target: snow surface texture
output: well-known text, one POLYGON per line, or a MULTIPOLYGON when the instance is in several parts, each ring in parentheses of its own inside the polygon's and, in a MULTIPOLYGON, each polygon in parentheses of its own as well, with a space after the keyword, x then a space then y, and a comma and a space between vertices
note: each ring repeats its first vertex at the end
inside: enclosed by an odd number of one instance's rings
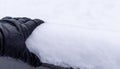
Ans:
POLYGON ((39 18, 45 20, 46 22, 45 24, 41 25, 37 28, 35 30, 32 34, 28 39, 26 43, 29 50, 39 56, 39 57, 42 61, 43 62, 58 65, 68 67, 66 66, 71 66, 75 68, 88 69, 120 69, 120 53, 119 55, 120 49, 120 9, 120 0, 0 0, 0 18, 4 17, 5 16, 15 16, 13 17, 20 16, 25 16, 35 18, 39 18))

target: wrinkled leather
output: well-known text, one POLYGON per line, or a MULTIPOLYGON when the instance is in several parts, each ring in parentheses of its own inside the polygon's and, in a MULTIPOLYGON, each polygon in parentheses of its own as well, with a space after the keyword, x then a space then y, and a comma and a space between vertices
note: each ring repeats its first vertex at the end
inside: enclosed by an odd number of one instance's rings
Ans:
POLYGON ((32 66, 36 67, 41 65, 42 64, 37 56, 29 51, 26 46, 25 42, 26 40, 35 28, 39 25, 45 22, 39 19, 33 19, 33 20, 29 18, 24 17, 22 18, 15 18, 9 17, 5 17, 1 19, 0 22, 0 54, 1 56, 10 57, 17 59, 19 59, 27 63, 32 66))

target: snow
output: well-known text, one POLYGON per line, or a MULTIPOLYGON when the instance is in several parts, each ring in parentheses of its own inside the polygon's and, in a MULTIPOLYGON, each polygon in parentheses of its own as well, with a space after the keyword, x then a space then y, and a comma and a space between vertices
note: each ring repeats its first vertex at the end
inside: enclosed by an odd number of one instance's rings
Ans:
POLYGON ((30 50, 38 55, 39 57, 42 61, 43 62, 57 65, 67 67, 71 66, 75 68, 88 69, 119 69, 120 67, 120 57, 119 53, 120 47, 120 32, 107 31, 101 30, 90 29, 73 26, 68 26, 57 24, 47 24, 47 23, 38 27, 29 38, 27 41, 27 45, 29 49, 30 50))
POLYGON ((36 28, 26 42, 27 46, 29 50, 37 55, 41 60, 43 62, 66 67, 72 66, 73 68, 90 69, 120 69, 120 53, 119 55, 120 49, 120 21, 120 1, 118 0, 0 0, 0 18, 4 17, 5 16, 15 16, 13 17, 20 16, 24 16, 32 18, 38 18, 43 19, 46 23, 43 24, 36 28))

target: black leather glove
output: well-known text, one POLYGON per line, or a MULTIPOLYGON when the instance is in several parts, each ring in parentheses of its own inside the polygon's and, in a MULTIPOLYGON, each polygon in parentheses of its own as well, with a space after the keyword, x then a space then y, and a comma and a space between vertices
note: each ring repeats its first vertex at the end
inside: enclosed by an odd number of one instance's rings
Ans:
POLYGON ((41 65, 41 63, 38 57, 29 51, 26 46, 25 42, 26 40, 35 28, 39 25, 43 23, 44 23, 44 21, 37 19, 32 20, 32 19, 24 17, 23 18, 19 18, 5 17, 4 19, 3 17, 0 21, 0 55, 3 56, 8 56, 14 58, 19 59, 27 63, 32 66, 36 67, 41 65))

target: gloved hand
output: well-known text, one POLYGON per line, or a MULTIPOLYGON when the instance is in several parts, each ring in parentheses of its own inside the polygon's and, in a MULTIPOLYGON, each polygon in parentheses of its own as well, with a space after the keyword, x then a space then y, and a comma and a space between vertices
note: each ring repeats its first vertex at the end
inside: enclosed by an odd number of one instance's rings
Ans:
POLYGON ((44 23, 44 21, 37 19, 32 20, 32 19, 24 17, 23 18, 19 18, 5 17, 6 18, 2 18, 0 21, 0 55, 3 56, 7 56, 17 59, 19 59, 27 63, 32 66, 36 67, 41 65, 41 63, 38 57, 29 51, 26 46, 25 42, 26 40, 35 28, 39 25, 43 23, 44 23))

